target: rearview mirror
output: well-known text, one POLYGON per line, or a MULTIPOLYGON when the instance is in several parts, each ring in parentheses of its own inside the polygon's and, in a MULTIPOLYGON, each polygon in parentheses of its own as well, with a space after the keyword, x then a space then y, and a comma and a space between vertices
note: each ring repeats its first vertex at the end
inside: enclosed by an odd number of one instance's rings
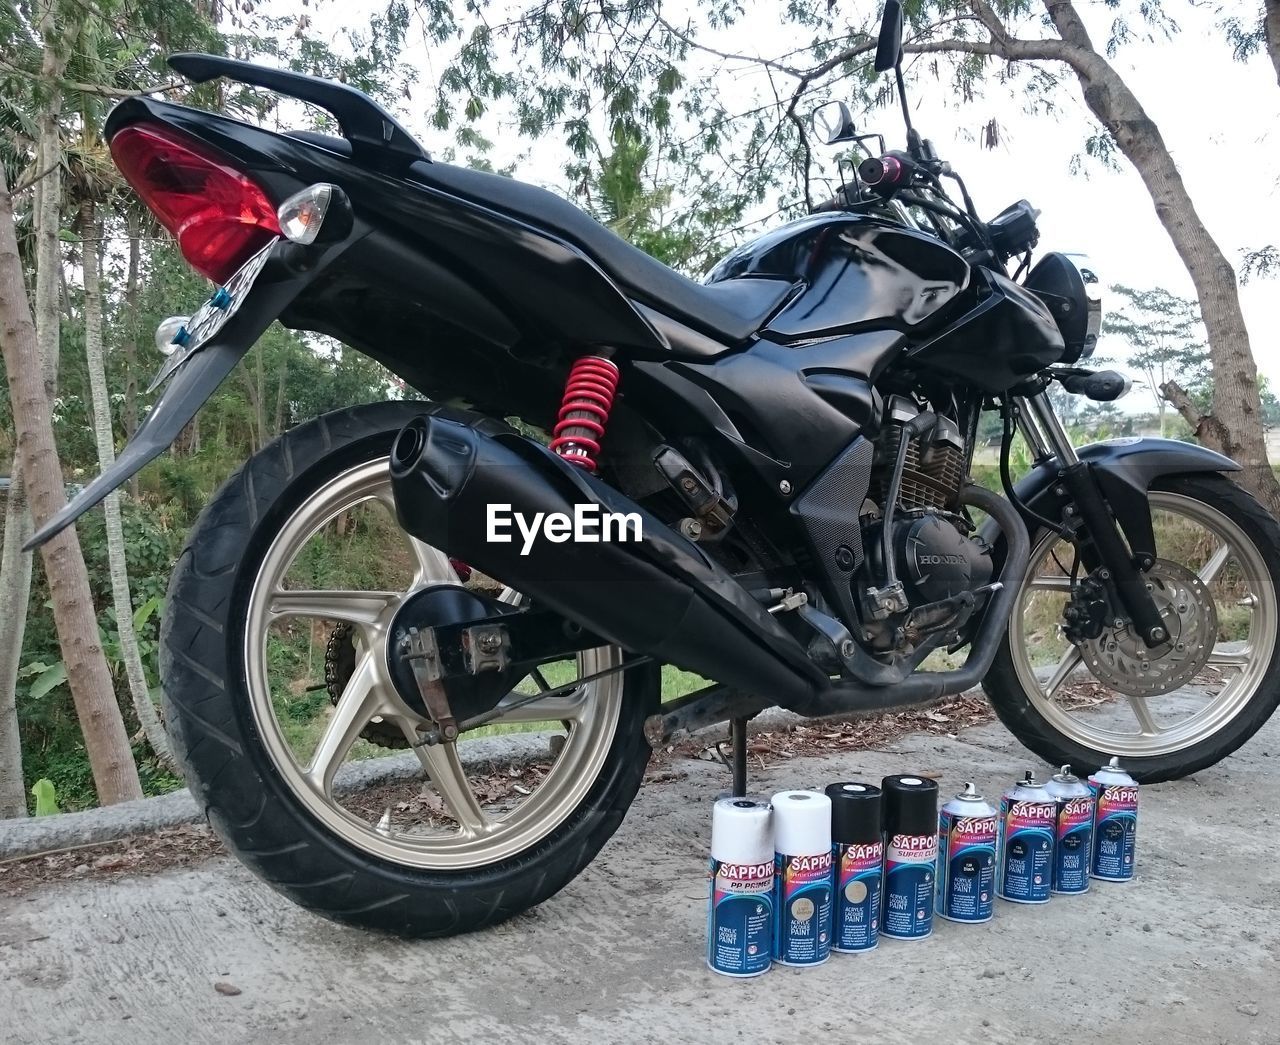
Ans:
POLYGON ((845 102, 833 101, 817 107, 812 116, 812 124, 816 137, 825 144, 830 145, 852 140, 856 134, 856 129, 851 112, 845 102))
POLYGON ((904 15, 900 0, 886 0, 878 38, 878 43, 874 63, 875 72, 884 72, 895 68, 902 59, 902 43, 904 24, 904 15))

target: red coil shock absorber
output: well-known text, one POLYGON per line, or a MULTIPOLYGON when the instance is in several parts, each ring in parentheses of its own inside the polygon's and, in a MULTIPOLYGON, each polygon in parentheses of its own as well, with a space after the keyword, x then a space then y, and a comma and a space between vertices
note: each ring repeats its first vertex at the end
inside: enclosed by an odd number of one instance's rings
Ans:
POLYGON ((551 449, 572 463, 593 473, 597 470, 597 459, 620 377, 618 367, 608 359, 598 356, 584 356, 575 361, 570 370, 551 443, 551 449))

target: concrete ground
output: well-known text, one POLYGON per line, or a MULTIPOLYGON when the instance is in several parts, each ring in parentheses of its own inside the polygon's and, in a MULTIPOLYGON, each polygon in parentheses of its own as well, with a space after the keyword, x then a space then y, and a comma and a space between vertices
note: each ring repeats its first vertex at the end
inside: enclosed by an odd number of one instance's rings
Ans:
MULTIPOLYGON (((0 905, 0 1039, 12 1043, 131 1043, 538 1042, 966 1042, 1280 1043, 1280 831, 1280 721, 1274 721, 1238 755, 1196 778, 1143 790, 1137 880, 1127 885, 1095 883, 1091 893, 1033 909, 998 902, 996 918, 984 927, 940 923, 932 939, 913 943, 886 941, 871 955, 836 955, 824 968, 775 970, 755 981, 716 977, 704 965, 709 800, 728 782, 724 771, 704 762, 680 763, 684 778, 645 789, 616 838, 580 878, 542 907, 492 930, 450 940, 412 943, 372 936, 329 924, 289 905, 227 858, 193 870, 117 882, 53 886, 0 905), (233 997, 214 989, 218 981, 240 989, 233 997)), ((945 795, 970 778, 993 795, 1033 760, 995 724, 957 738, 907 737, 882 752, 796 759, 753 776, 757 793, 903 771, 941 772, 945 795)))

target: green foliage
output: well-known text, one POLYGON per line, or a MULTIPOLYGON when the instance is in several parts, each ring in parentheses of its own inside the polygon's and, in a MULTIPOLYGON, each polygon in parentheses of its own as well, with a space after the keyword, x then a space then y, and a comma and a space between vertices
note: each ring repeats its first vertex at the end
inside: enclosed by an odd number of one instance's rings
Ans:
POLYGON ((56 788, 52 781, 47 778, 40 778, 32 785, 30 792, 34 799, 34 816, 41 816, 52 815, 62 812, 56 799, 56 788))
POLYGON ((60 660, 52 664, 36 661, 23 666, 19 671, 19 677, 32 679, 27 691, 28 700, 37 701, 47 696, 52 690, 66 682, 66 667, 64 662, 60 660))
POLYGON ((590 183, 582 202, 601 222, 645 252, 673 267, 700 273, 719 252, 719 237, 723 224, 737 216, 735 212, 719 207, 713 195, 690 207, 688 200, 676 200, 673 187, 662 183, 661 164, 654 158, 652 142, 630 130, 619 133, 612 150, 595 164, 582 164, 576 171, 590 183))
POLYGON ((1241 266, 1241 282, 1246 283, 1255 278, 1267 278, 1274 277, 1280 270, 1280 249, 1274 245, 1267 245, 1259 248, 1244 251, 1241 266))
POLYGON ((1161 389, 1173 381, 1190 395, 1202 411, 1207 411, 1211 394, 1211 368, 1207 340, 1197 304, 1163 289, 1136 289, 1118 285, 1113 289, 1120 300, 1119 308, 1108 316, 1104 325, 1104 334, 1125 345, 1125 361, 1142 372, 1163 425, 1168 398, 1161 389))
MULTIPOLYGON (((93 802, 93 789, 78 725, 51 616, 47 586, 41 569, 37 566, 17 692, 25 776, 51 778, 67 808, 80 808, 93 802)), ((158 636, 168 574, 179 551, 185 529, 173 525, 173 519, 127 500, 122 507, 126 553, 130 563, 135 627, 149 685, 158 688, 158 636)), ((106 584, 94 586, 98 603, 99 639, 111 671, 129 733, 138 731, 128 696, 113 608, 106 584)), ((100 512, 89 513, 78 525, 89 576, 105 579, 108 571, 104 526, 100 512)), ((144 768, 153 755, 142 746, 137 751, 144 768)), ((156 788, 164 782, 159 775, 151 773, 156 788)))

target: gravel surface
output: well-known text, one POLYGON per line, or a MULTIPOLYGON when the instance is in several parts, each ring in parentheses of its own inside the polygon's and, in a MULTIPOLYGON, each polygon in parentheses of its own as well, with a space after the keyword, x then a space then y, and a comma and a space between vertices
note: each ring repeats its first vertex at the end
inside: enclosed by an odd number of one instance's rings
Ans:
MULTIPOLYGON (((1239 754, 1193 779, 1143 789, 1137 881, 1127 885, 1096 884, 1089 894, 1030 909, 1002 903, 987 926, 940 925, 931 939, 913 943, 886 941, 871 955, 838 955, 818 970, 776 969, 757 981, 716 977, 704 967, 708 804, 728 782, 724 768, 692 758, 644 789, 618 835, 585 874, 540 908, 487 932, 442 941, 408 942, 359 933, 318 919, 280 899, 226 856, 151 876, 52 884, 0 900, 0 996, 5 1002, 3 1040, 14 1043, 295 1042, 310 1045, 355 1041, 722 1042, 742 1041, 975 1042, 1280 1043, 1280 925, 1275 917, 1280 844, 1277 840, 1280 722, 1273 722, 1239 754)), ((752 772, 757 793, 909 770, 941 774, 945 794, 971 778, 993 795, 1033 761, 1001 728, 987 724, 961 733, 902 736, 879 752, 827 750, 769 760, 752 772)))

